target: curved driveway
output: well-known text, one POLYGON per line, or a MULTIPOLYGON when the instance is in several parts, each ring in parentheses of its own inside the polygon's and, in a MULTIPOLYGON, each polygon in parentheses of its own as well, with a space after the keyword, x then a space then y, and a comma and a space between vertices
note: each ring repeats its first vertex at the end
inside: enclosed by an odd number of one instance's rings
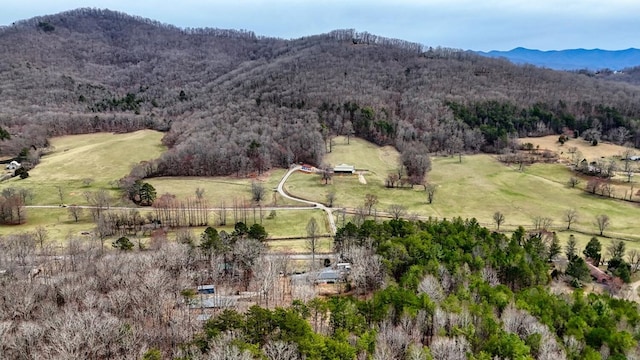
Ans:
POLYGON ((323 204, 294 197, 288 194, 284 190, 284 185, 289 176, 295 172, 300 170, 303 167, 297 165, 289 169, 289 170, 283 177, 279 183, 277 189, 281 196, 288 199, 306 204, 314 205, 315 207, 324 211, 327 213, 328 220, 329 222, 331 235, 335 235, 336 231, 336 226, 334 218, 332 212, 331 208, 327 207, 323 204))

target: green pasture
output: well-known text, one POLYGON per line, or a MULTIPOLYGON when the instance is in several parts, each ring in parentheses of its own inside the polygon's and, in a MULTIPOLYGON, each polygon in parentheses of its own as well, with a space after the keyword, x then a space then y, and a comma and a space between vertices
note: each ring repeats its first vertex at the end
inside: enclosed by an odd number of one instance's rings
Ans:
POLYGON ((30 177, 22 180, 16 177, 0 183, 0 190, 9 187, 30 189, 34 196, 30 203, 41 205, 59 205, 61 202, 58 189, 62 190, 64 204, 86 204, 83 192, 101 189, 109 190, 112 196, 117 197, 118 193, 115 182, 128 174, 133 166, 141 161, 150 160, 158 157, 166 149, 161 143, 162 133, 150 130, 143 130, 124 134, 101 133, 66 136, 51 139, 52 152, 42 157, 41 162, 33 169, 29 171, 30 177))
MULTIPOLYGON (((275 210, 275 217, 269 218, 270 210, 262 210, 262 221, 259 208, 248 208, 243 212, 241 209, 238 214, 238 221, 243 221, 249 227, 255 223, 261 224, 269 235, 269 239, 276 239, 286 237, 307 237, 306 225, 313 216, 319 225, 319 230, 318 235, 329 235, 329 228, 326 213, 318 209, 308 210, 275 210)), ((219 231, 223 230, 230 234, 234 229, 234 218, 232 210, 227 210, 227 226, 215 226, 214 224, 217 219, 217 214, 211 214, 209 218, 213 222, 211 226, 215 228, 219 231)))
MULTIPOLYGON (((527 167, 522 171, 499 162, 491 155, 463 156, 461 164, 457 157, 432 157, 432 171, 428 175, 427 182, 437 185, 434 203, 427 204, 427 196, 422 187, 398 189, 385 188, 382 181, 367 181, 366 185, 359 183, 357 175, 338 175, 333 177, 332 183, 325 185, 318 174, 294 173, 286 185, 287 191, 294 195, 317 201, 325 201, 326 193, 333 190, 336 194, 334 206, 352 208, 363 206, 366 193, 378 196, 379 202, 375 207, 380 211, 386 211, 391 204, 401 204, 407 208, 408 213, 426 217, 447 218, 457 217, 468 218, 474 217, 484 226, 494 229, 493 214, 500 210, 505 216, 505 222, 500 229, 509 230, 521 225, 531 229, 533 217, 550 217, 553 221, 553 229, 558 231, 567 228, 562 214, 569 208, 576 208, 580 217, 571 227, 587 234, 597 233, 595 221, 597 214, 608 214, 612 223, 603 235, 636 241, 640 241, 640 225, 636 220, 640 213, 637 204, 590 195, 578 188, 572 189, 567 186, 567 182, 572 173, 564 164, 539 164, 527 167)), ((369 144, 361 141, 352 141, 350 145, 336 146, 331 155, 333 159, 366 159, 370 168, 375 169, 375 177, 383 180, 387 174, 397 169, 397 164, 379 158, 369 144), (343 156, 341 152, 350 153, 343 156)), ((365 178, 372 177, 366 173, 365 178)))
POLYGON ((158 196, 168 193, 175 195, 178 199, 183 199, 195 197, 196 189, 201 188, 204 192, 204 197, 208 202, 211 207, 219 207, 224 203, 224 207, 232 207, 235 203, 239 205, 244 204, 251 204, 251 200, 252 196, 251 187, 252 182, 257 182, 262 185, 265 191, 264 200, 261 205, 266 206, 275 206, 298 205, 299 203, 288 200, 282 197, 274 191, 286 171, 285 169, 273 169, 258 179, 246 178, 224 177, 169 177, 155 178, 144 180, 151 184, 156 190, 158 196))
POLYGON ((49 241, 57 242, 61 242, 69 236, 79 235, 82 231, 92 231, 95 225, 90 219, 90 214, 88 213, 77 223, 72 220, 68 215, 68 209, 64 208, 49 208, 45 209, 39 208, 35 209, 31 208, 27 210, 27 223, 21 225, 9 226, 0 226, 0 235, 4 235, 28 232, 33 232, 37 227, 42 226, 47 230, 49 241))
MULTIPOLYGON (((319 175, 297 172, 290 177, 285 187, 292 195, 325 203, 327 192, 336 192, 334 208, 354 208, 363 206, 366 194, 375 194, 380 201, 374 207, 379 215, 395 204, 406 206, 408 213, 424 217, 448 218, 457 217, 468 218, 475 217, 483 225, 493 230, 493 214, 498 210, 506 216, 501 231, 511 231, 518 226, 532 227, 532 217, 550 217, 563 243, 569 237, 563 215, 568 208, 576 208, 580 217, 572 226, 581 245, 598 231, 594 218, 600 214, 608 214, 612 224, 605 231, 604 236, 640 242, 640 225, 636 220, 640 214, 637 204, 590 195, 578 188, 570 189, 566 182, 573 173, 563 164, 538 164, 526 167, 524 171, 502 164, 490 155, 462 156, 462 163, 455 157, 434 157, 427 181, 438 186, 433 204, 427 204, 427 195, 422 187, 389 189, 384 186, 384 178, 399 167, 399 153, 390 147, 379 147, 360 139, 352 138, 348 145, 345 137, 339 137, 334 140, 333 151, 325 156, 324 163, 334 165, 346 162, 364 171, 365 184, 361 183, 357 175, 336 175, 326 186, 319 175)), ((0 190, 8 187, 29 188, 35 196, 29 203, 40 205, 56 205, 60 203, 58 188, 63 189, 64 204, 86 204, 82 192, 107 189, 115 196, 119 194, 113 183, 126 175, 134 164, 157 157, 165 150, 160 141, 162 134, 154 131, 140 131, 129 134, 94 134, 70 136, 52 139, 53 151, 42 158, 42 162, 30 172, 31 176, 26 180, 13 179, 0 183, 0 190), (84 179, 93 179, 87 185, 84 179)), ((156 178, 147 180, 156 188, 158 194, 171 193, 180 198, 194 197, 196 188, 204 189, 204 195, 211 207, 226 206, 228 227, 219 229, 232 230, 234 202, 239 208, 250 204, 252 181, 259 181, 267 191, 262 206, 285 206, 298 204, 282 198, 273 191, 284 174, 285 169, 275 169, 257 179, 225 177, 203 178, 156 178)), ((53 238, 61 238, 94 228, 87 210, 77 225, 68 216, 68 208, 36 209, 28 208, 28 223, 20 226, 0 228, 0 234, 32 230, 41 225, 49 230, 53 238)), ((306 236, 306 225, 312 215, 320 222, 322 234, 329 234, 326 214, 318 210, 276 210, 276 218, 268 219, 269 210, 255 211, 255 222, 261 221, 271 238, 306 236)), ((249 206, 242 215, 250 226, 254 221, 254 210, 249 206)), ((211 211, 211 224, 216 224, 217 211, 211 211)), ((278 239, 272 246, 281 247, 278 239)), ((288 246, 298 249, 293 241, 288 246)))
POLYGON ((397 169, 400 163, 400 156, 398 152, 390 146, 380 147, 362 139, 351 137, 349 141, 344 136, 340 136, 333 139, 333 143, 332 152, 326 154, 322 162, 334 166, 344 163, 350 165, 354 165, 357 170, 366 170, 366 179, 368 183, 383 185, 388 173, 397 169))

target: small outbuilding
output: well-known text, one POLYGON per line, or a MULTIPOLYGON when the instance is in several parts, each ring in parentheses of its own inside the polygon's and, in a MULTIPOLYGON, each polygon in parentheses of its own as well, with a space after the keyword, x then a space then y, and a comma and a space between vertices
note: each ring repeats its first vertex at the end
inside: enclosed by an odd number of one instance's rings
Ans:
POLYGON ((351 174, 355 173, 355 166, 346 164, 341 164, 334 167, 333 172, 337 174, 343 173, 344 174, 351 174))

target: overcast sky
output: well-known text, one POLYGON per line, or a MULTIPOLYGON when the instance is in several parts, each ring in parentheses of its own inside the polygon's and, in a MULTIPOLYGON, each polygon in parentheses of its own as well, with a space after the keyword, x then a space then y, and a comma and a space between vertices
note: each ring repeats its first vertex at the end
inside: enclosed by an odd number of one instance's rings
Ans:
POLYGON ((106 8, 144 17, 181 27, 209 27, 252 30, 258 35, 292 38, 323 33, 336 29, 354 29, 388 37, 416 42, 426 45, 475 50, 509 50, 518 46, 543 50, 573 49, 577 48, 617 50, 633 47, 640 49, 640 1, 636 0, 376 0, 174 0, 3 0, 0 9, 0 24, 9 25, 14 21, 83 7, 106 8))

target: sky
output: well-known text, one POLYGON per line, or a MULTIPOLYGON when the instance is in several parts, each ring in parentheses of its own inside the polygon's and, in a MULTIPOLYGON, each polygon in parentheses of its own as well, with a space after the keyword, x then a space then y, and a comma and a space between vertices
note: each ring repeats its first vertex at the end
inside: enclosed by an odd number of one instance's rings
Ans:
POLYGON ((108 9, 155 20, 184 28, 208 27, 226 29, 241 29, 253 31, 257 35, 289 39, 324 33, 337 29, 353 29, 381 36, 415 42, 425 45, 478 51, 509 50, 518 47, 543 50, 557 50, 578 48, 616 50, 640 47, 640 1, 635 0, 394 0, 173 0, 0 0, 0 25, 9 25, 15 21, 85 7, 108 9))

